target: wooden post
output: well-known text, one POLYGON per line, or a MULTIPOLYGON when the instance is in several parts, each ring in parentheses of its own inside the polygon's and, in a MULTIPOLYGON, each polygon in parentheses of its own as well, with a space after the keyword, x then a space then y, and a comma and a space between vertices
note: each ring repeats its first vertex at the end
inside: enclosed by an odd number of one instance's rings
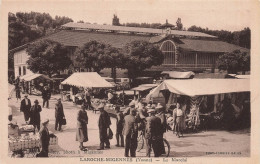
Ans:
POLYGON ((198 56, 196 52, 195 61, 195 66, 197 69, 197 61, 198 63, 197 58, 198 56))
POLYGON ((125 94, 124 89, 125 91, 125 86, 123 84, 123 106, 125 106, 125 94))

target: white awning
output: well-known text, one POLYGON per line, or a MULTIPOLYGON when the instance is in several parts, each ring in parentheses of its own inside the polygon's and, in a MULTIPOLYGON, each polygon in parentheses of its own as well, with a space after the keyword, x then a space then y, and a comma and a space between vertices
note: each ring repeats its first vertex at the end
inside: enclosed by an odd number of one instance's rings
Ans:
POLYGON ((151 89, 156 87, 158 85, 156 84, 143 84, 141 85, 140 85, 137 87, 131 89, 131 90, 136 91, 143 91, 151 89))
POLYGON ((31 73, 33 74, 28 74, 21 77, 19 78, 22 80, 29 81, 33 80, 37 78, 43 78, 48 80, 52 80, 52 79, 45 75, 36 73, 31 73))
POLYGON ((239 79, 249 79, 250 77, 250 75, 242 75, 232 74, 228 74, 228 76, 239 79))
POLYGON ((158 97, 161 90, 168 90, 173 93, 181 95, 185 95, 193 97, 193 96, 204 95, 210 95, 226 93, 241 92, 249 92, 250 90, 250 79, 196 79, 180 80, 176 80, 170 79, 172 80, 166 80, 159 85, 159 86, 155 88, 147 95, 146 99, 148 100, 152 97, 158 97))
POLYGON ((91 88, 111 88, 114 86, 108 82, 97 73, 95 72, 75 72, 77 73, 73 73, 71 76, 64 80, 61 84, 65 85, 65 84, 74 86, 78 87, 91 88))
POLYGON ((186 79, 190 78, 190 77, 195 75, 195 73, 191 71, 184 72, 174 71, 164 71, 160 74, 168 74, 170 78, 182 79, 186 79))

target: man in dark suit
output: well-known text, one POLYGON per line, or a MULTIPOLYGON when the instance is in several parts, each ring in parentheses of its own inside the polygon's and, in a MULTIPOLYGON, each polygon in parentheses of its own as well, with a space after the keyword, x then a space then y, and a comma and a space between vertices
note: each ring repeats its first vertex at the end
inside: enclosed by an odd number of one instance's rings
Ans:
POLYGON ((155 157, 159 157, 161 155, 161 151, 159 150, 160 146, 159 147, 160 143, 158 142, 161 134, 161 122, 160 118, 156 117, 155 114, 155 109, 149 109, 148 111, 149 117, 146 118, 147 123, 146 125, 145 132, 146 146, 146 154, 149 158, 150 156, 150 152, 152 147, 153 148, 154 154, 155 157))
POLYGON ((37 99, 34 101, 34 105, 31 107, 30 112, 30 122, 29 124, 33 125, 36 129, 37 127, 38 132, 40 129, 40 113, 42 110, 41 105, 40 107, 39 103, 37 99))
POLYGON ((44 88, 42 92, 43 104, 43 109, 45 105, 46 102, 46 107, 49 108, 49 100, 51 96, 51 92, 48 86, 44 86, 44 88))
POLYGON ((99 131, 100 139, 100 148, 97 150, 104 150, 104 145, 105 143, 106 145, 105 149, 106 148, 110 149, 109 134, 108 136, 109 132, 109 128, 111 124, 110 116, 108 114, 104 109, 104 105, 102 104, 98 106, 98 108, 100 112, 100 114, 98 122, 99 131))
POLYGON ((130 114, 126 116, 125 116, 124 120, 125 120, 124 126, 125 144, 125 157, 129 157, 129 149, 130 151, 130 155, 131 157, 135 157, 136 155, 137 143, 138 131, 138 127, 137 122, 135 117, 136 115, 135 105, 132 102, 132 105, 130 107, 130 114))
POLYGON ((30 99, 29 99, 27 94, 25 94, 24 98, 21 102, 20 109, 20 111, 24 113, 24 118, 26 122, 29 120, 30 116, 31 103, 30 99))
POLYGON ((65 116, 64 113, 63 106, 61 102, 61 101, 60 97, 55 105, 55 120, 56 118, 55 123, 55 130, 57 130, 57 127, 60 132, 62 125, 62 121, 65 116))
POLYGON ((121 147, 124 147, 124 138, 122 133, 123 129, 124 119, 123 113, 120 111, 120 107, 118 106, 117 105, 115 109, 116 111, 116 138, 117 142, 116 146, 118 147, 120 146, 119 144, 119 140, 121 140, 121 147))

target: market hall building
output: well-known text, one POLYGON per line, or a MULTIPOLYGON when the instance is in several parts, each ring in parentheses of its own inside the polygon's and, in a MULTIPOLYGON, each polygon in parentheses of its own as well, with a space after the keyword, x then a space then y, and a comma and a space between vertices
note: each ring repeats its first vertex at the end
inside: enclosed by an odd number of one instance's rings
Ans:
MULTIPOLYGON (((202 71, 208 69, 214 70, 216 67, 216 61, 219 56, 225 53, 231 52, 238 49, 243 52, 250 52, 249 49, 244 48, 218 40, 217 36, 214 36, 199 32, 183 31, 167 29, 159 29, 143 28, 108 25, 104 25, 81 23, 68 23, 63 25, 59 31, 40 39, 46 39, 58 42, 70 48, 70 53, 68 54, 72 60, 76 60, 73 54, 76 48, 82 46, 86 43, 93 40, 107 44, 117 48, 123 48, 126 44, 136 40, 143 40, 158 45, 163 53, 164 59, 162 65, 153 67, 144 71, 149 75, 162 72, 163 71, 172 71, 179 68, 192 71, 202 71)), ((28 55, 26 51, 28 44, 10 50, 10 52, 14 53, 14 67, 15 77, 25 75, 31 73, 31 71, 27 69, 27 65, 28 55)), ((83 68, 80 68, 75 65, 70 69, 72 72, 77 71, 87 71, 83 68)), ((110 76, 110 69, 105 69, 101 71, 101 76, 110 76)), ((124 71, 117 71, 118 77, 127 77, 127 73, 124 71)), ((68 69, 63 72, 68 74, 68 69)))

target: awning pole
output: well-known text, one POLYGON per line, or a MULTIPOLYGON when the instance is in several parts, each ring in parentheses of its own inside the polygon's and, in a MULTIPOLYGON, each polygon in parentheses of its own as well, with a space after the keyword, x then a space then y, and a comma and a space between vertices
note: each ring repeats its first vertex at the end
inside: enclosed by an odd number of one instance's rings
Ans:
POLYGON ((197 69, 197 58, 198 56, 196 52, 196 54, 195 65, 197 69))

